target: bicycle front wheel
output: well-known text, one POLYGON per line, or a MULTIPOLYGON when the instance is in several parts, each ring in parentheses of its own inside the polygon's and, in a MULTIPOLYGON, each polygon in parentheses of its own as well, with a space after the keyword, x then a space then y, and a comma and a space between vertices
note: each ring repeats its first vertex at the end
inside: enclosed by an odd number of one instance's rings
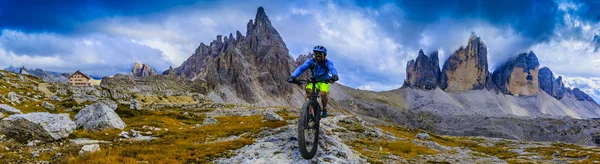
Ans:
POLYGON ((301 156, 305 159, 312 159, 316 153, 318 148, 318 138, 320 115, 318 115, 320 108, 318 104, 315 100, 309 100, 304 103, 300 112, 300 116, 298 122, 298 138, 299 148, 301 156))

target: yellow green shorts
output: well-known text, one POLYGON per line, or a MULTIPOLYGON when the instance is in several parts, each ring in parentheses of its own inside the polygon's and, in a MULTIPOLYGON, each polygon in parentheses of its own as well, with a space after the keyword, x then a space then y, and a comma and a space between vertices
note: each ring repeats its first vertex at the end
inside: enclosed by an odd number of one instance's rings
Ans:
MULTIPOLYGON (((321 82, 317 82, 316 85, 317 89, 321 91, 321 92, 325 92, 328 93, 328 90, 330 85, 329 83, 321 82)), ((308 83, 306 86, 306 89, 312 90, 312 85, 313 87, 312 83, 308 83)))

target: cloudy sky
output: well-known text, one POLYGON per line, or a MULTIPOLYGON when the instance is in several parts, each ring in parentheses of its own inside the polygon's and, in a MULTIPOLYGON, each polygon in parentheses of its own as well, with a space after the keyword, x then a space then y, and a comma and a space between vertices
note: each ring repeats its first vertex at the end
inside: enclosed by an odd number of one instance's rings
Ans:
POLYGON ((303 53, 307 53, 316 44, 325 45, 329 51, 328 58, 332 60, 340 73, 341 82, 351 87, 381 91, 400 87, 405 77, 406 62, 416 57, 420 48, 428 54, 434 51, 440 51, 442 62, 459 47, 467 44, 468 38, 473 31, 483 39, 489 50, 490 71, 512 56, 532 50, 538 55, 541 64, 564 76, 587 78, 600 78, 600 52, 595 52, 594 36, 600 29, 600 1, 555 1, 534 0, 496 1, 480 0, 458 1, 449 0, 423 1, 412 0, 400 1, 287 1, 253 0, 246 1, 134 0, 124 1, 118 0, 9 0, 0 2, 0 67, 22 66, 60 72, 72 72, 78 69, 94 76, 103 76, 129 72, 135 61, 149 64, 160 72, 171 66, 177 67, 190 56, 201 42, 208 43, 215 39, 216 35, 226 35, 239 31, 245 35, 247 22, 255 16, 258 6, 263 6, 272 23, 281 35, 294 58, 303 53))

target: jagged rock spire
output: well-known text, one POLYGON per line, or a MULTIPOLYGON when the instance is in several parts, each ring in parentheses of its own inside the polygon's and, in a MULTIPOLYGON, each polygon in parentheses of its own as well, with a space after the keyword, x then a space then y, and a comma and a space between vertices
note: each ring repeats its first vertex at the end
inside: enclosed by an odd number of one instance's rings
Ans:
POLYGON ((146 64, 140 63, 141 62, 136 62, 132 70, 132 74, 135 76, 141 77, 142 76, 151 76, 156 74, 153 69, 153 68, 146 64))
POLYGON ((548 68, 546 67, 542 67, 544 68, 539 69, 538 80, 540 89, 541 89, 550 95, 559 100, 563 98, 565 91, 564 83, 562 81, 562 77, 559 76, 556 80, 555 78, 552 71, 548 68))
POLYGON ((453 92, 460 92, 475 89, 482 89, 486 87, 487 77, 489 73, 488 69, 487 54, 487 47, 473 32, 466 47, 461 47, 451 55, 445 63, 442 70, 440 88, 446 91, 453 92))
POLYGON ((504 93, 520 96, 529 96, 537 94, 540 88, 539 87, 538 77, 539 69, 539 62, 536 54, 531 51, 528 53, 522 53, 508 61, 494 71, 493 75, 493 80, 497 87, 504 93))
MULTIPOLYGON (((289 55, 289 51, 280 35, 270 22, 264 8, 259 7, 254 20, 250 20, 247 24, 246 37, 240 32, 236 30, 235 39, 233 33, 225 36, 217 35, 217 38, 208 45, 201 43, 196 50, 194 54, 187 59, 180 67, 174 68, 176 74, 197 81, 201 81, 202 85, 206 87, 208 91, 221 91, 222 88, 230 88, 232 92, 222 95, 234 95, 243 100, 250 103, 258 103, 261 101, 267 101, 266 97, 281 97, 287 94, 291 94, 293 89, 285 80, 291 73, 293 59, 289 55)), ((230 96, 222 98, 238 101, 237 99, 230 96)))
POLYGON ((423 50, 420 50, 418 56, 416 60, 412 60, 407 63, 406 74, 406 78, 404 82, 404 86, 416 87, 418 88, 425 89, 429 90, 434 89, 439 86, 440 69, 439 65, 438 52, 433 52, 429 57, 424 54, 423 50))

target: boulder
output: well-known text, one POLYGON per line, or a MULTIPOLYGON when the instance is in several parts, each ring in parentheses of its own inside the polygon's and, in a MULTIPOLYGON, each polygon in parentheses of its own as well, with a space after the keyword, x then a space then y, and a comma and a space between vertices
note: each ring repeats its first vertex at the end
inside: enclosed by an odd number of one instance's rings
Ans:
POLYGON ((56 96, 52 96, 51 99, 53 101, 62 101, 62 99, 60 97, 56 96))
POLYGON ((107 106, 113 110, 115 110, 119 107, 118 106, 114 101, 107 99, 100 99, 102 100, 98 100, 97 103, 101 103, 107 106))
POLYGON ((81 156, 85 156, 84 155, 98 151, 100 151, 100 146, 97 144, 89 144, 91 145, 87 145, 83 146, 79 152, 80 157, 81 156))
POLYGON ((20 96, 14 92, 9 92, 7 95, 8 98, 11 102, 20 103, 20 97, 22 96, 20 96))
POLYGON ((283 121, 284 119, 282 117, 275 113, 271 111, 267 111, 269 112, 264 112, 263 115, 264 120, 271 121, 283 121))
POLYGON ((87 101, 81 94, 74 94, 70 96, 69 99, 70 99, 77 103, 78 104, 80 104, 87 101))
POLYGON ((417 133, 416 138, 425 140, 429 140, 430 138, 430 136, 426 133, 421 133, 419 134, 418 135, 417 133))
POLYGON ((539 67, 539 63, 538 59, 534 53, 531 51, 528 53, 521 53, 516 57, 511 59, 498 68, 493 71, 495 72, 491 75, 494 82, 501 92, 518 96, 527 96, 536 95, 539 91, 539 83, 538 79, 539 67))
POLYGON ((129 134, 130 133, 123 131, 119 134, 119 137, 124 138, 130 138, 129 134))
POLYGON ((217 124, 220 122, 213 117, 208 117, 203 121, 203 125, 210 125, 217 124))
POLYGON ((38 145, 38 144, 42 142, 39 140, 32 140, 28 142, 27 145, 29 147, 34 147, 38 145))
POLYGON ((94 95, 90 95, 82 93, 77 93, 70 96, 71 101, 72 100, 79 104, 80 104, 87 101, 94 102, 95 102, 99 99, 94 95))
POLYGON ((439 65, 438 52, 433 52, 429 57, 424 54, 422 50, 420 50, 418 56, 416 60, 412 60, 407 63, 406 74, 406 78, 404 82, 404 86, 409 86, 419 88, 421 89, 432 90, 439 86, 440 69, 439 65))
POLYGON ((130 104, 130 109, 135 110, 133 109, 138 110, 142 110, 142 106, 140 102, 136 99, 133 99, 130 104))
POLYGON ((0 112, 2 112, 10 114, 23 114, 20 110, 12 107, 6 104, 0 104, 0 112))
POLYGON ((477 89, 483 89, 486 85, 487 75, 489 75, 487 57, 487 47, 481 40, 481 39, 474 34, 472 34, 466 47, 461 47, 450 56, 444 64, 441 74, 441 79, 440 88, 449 92, 459 92, 477 89))
POLYGON ((75 123, 71 120, 68 114, 52 114, 45 112, 38 112, 36 113, 20 114, 12 115, 0 121, 0 132, 6 135, 19 140, 33 140, 52 141, 67 137, 71 134, 76 127, 75 123))
POLYGON ((55 110, 55 106, 52 104, 48 102, 44 101, 42 104, 42 106, 46 109, 51 110, 55 110))
POLYGON ((82 128, 86 130, 91 132, 100 131, 107 129, 113 129, 111 128, 122 129, 126 127, 125 123, 121 119, 114 111, 114 110, 107 106, 102 103, 95 103, 84 108, 78 112, 75 116, 75 122, 78 128, 82 128))

